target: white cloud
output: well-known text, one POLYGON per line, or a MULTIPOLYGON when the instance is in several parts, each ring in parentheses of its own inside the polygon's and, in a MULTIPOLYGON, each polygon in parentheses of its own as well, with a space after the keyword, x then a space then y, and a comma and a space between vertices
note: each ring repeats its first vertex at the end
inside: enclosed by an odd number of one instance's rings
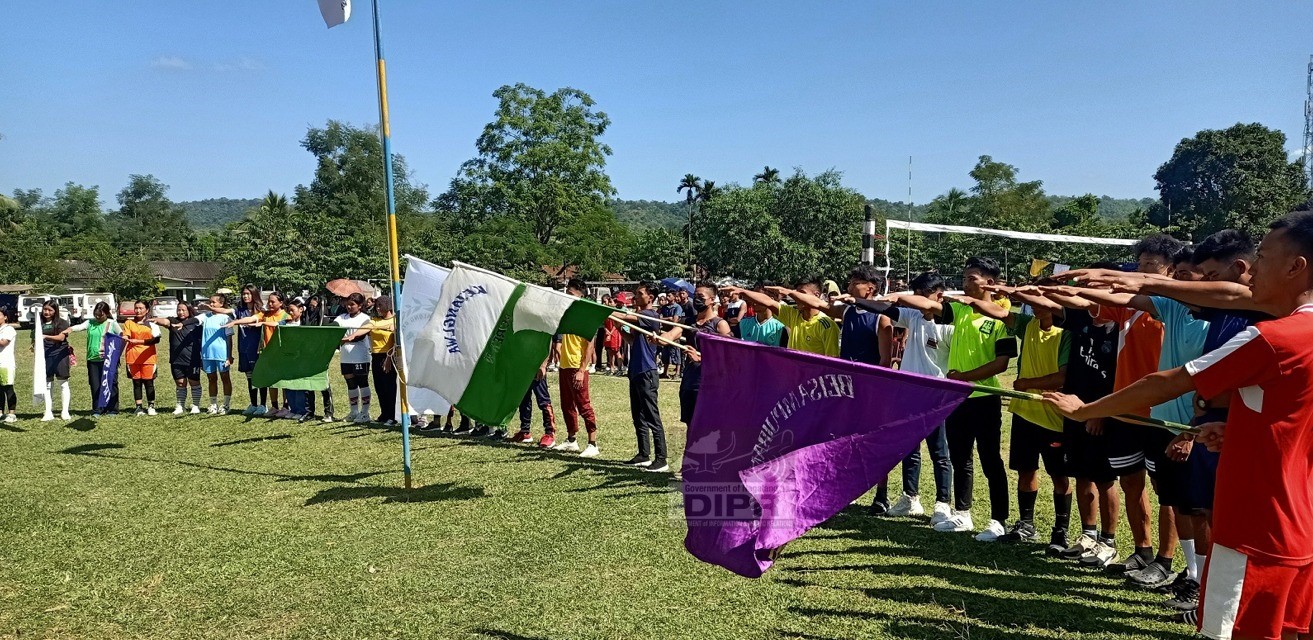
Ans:
POLYGON ((193 64, 179 56, 160 56, 151 61, 151 66, 154 68, 168 70, 189 70, 193 68, 193 64))

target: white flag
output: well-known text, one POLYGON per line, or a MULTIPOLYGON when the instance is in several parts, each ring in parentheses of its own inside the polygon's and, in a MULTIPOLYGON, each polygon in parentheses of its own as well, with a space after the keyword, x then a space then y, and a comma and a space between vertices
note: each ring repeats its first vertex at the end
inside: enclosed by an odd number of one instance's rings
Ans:
POLYGON ((350 0, 317 0, 321 14, 328 28, 331 28, 344 23, 348 21, 350 16, 351 8, 350 0))
POLYGON ((33 401, 35 405, 44 407, 48 390, 47 385, 46 360, 45 354, 46 346, 46 341, 43 336, 41 318, 39 308, 34 315, 33 350, 33 401))
MULTIPOLYGON (((405 371, 408 377, 411 371, 410 360, 413 352, 415 338, 419 336, 433 314, 450 270, 412 256, 407 256, 407 267, 402 290, 403 310, 400 316, 400 327, 403 352, 406 358, 405 371)), ((407 400, 412 414, 421 415, 430 412, 440 418, 448 413, 452 404, 436 392, 429 389, 406 384, 407 400)), ((397 405, 399 411, 403 410, 399 401, 397 405)))

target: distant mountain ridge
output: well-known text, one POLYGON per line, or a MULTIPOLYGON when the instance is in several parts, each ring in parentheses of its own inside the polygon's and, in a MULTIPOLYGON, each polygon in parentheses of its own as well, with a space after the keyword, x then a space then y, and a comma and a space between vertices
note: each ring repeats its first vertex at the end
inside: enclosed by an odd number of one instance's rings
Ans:
POLYGON ((262 201, 260 198, 233 199, 229 198, 211 198, 202 200, 177 202, 177 205, 183 208, 190 223, 195 229, 207 229, 220 228, 231 222, 235 222, 242 219, 249 210, 259 206, 262 201))

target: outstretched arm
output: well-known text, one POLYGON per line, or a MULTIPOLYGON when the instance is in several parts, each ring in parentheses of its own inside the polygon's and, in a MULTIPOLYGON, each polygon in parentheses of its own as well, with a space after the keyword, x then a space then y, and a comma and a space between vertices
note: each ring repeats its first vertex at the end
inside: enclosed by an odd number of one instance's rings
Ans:
POLYGON ((950 379, 968 382, 973 382, 990 378, 1004 372, 1007 368, 1009 360, 1007 355, 996 357, 993 361, 971 370, 963 372, 955 371, 950 371, 947 376, 950 379))
POLYGON ((1192 378, 1184 367, 1178 367, 1170 370, 1153 373, 1110 395, 1087 404, 1075 396, 1054 392, 1044 393, 1045 401, 1070 419, 1081 421, 1134 413, 1144 408, 1158 405, 1196 390, 1192 378))
POLYGON ((839 306, 835 306, 816 296, 799 291, 780 287, 778 292, 792 297, 796 301, 798 305, 817 309, 825 313, 835 319, 841 319, 843 315, 843 308, 839 306))
POLYGON ((738 287, 726 287, 721 289, 722 293, 727 295, 732 292, 737 292, 742 297, 750 302, 764 306, 773 310, 779 310, 781 303, 770 296, 766 294, 738 287))
POLYGON ((1186 305, 1241 310, 1260 310, 1253 302, 1251 290, 1247 286, 1232 282, 1218 281, 1201 281, 1195 282, 1158 279, 1148 279, 1132 280, 1126 279, 1110 283, 1114 291, 1141 294, 1158 295, 1174 299, 1186 305))

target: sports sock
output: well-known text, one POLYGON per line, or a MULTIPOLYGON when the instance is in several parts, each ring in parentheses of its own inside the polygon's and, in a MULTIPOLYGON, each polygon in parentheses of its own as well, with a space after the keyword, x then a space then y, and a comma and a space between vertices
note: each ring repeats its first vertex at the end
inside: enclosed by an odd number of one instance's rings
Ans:
POLYGON ((200 386, 192 386, 190 395, 191 401, 193 406, 199 407, 201 403, 202 391, 200 386))
POLYGON ((1208 554, 1199 554, 1195 553, 1195 564, 1197 572, 1195 579, 1198 582, 1202 576, 1202 573, 1207 565, 1208 554))
POLYGON ((1186 564, 1186 577, 1197 581, 1199 576, 1199 568, 1196 563, 1195 542, 1193 539, 1181 539, 1179 542, 1183 553, 1186 564))
POLYGON ((1170 570, 1173 562, 1172 558, 1164 557, 1160 555, 1155 558, 1153 562, 1160 565, 1165 569, 1170 570))
POLYGON ((69 409, 71 397, 70 396, 69 383, 66 379, 60 382, 61 404, 63 414, 67 413, 69 409))
POLYGON ((1101 533, 1097 539, 1104 544, 1115 548, 1116 544, 1115 534, 1103 534, 1101 533))
POLYGON ((187 391, 185 387, 177 387, 175 390, 176 402, 178 407, 182 407, 185 403, 187 391))
POLYGON ((1057 494, 1055 493, 1053 497, 1055 516, 1055 520, 1054 529, 1066 531, 1069 526, 1071 516, 1072 498, 1072 494, 1057 494))
POLYGON ((1154 559, 1154 556, 1152 547, 1135 547, 1135 555, 1139 555, 1146 564, 1154 559))
POLYGON ((1098 540, 1099 536, 1095 527, 1082 527, 1082 534, 1088 536, 1093 539, 1098 540))
MULTIPOLYGON (((45 414, 50 415, 52 411, 51 383, 48 382, 45 396, 44 397, 44 404, 45 414)), ((67 399, 67 393, 65 393, 64 398, 67 399)))
POLYGON ((1034 519, 1035 504, 1037 499, 1038 492, 1030 492, 1018 491, 1018 501, 1020 520, 1024 522, 1028 522, 1033 523, 1034 519))
POLYGON ((223 400, 223 404, 222 406, 226 409, 231 406, 231 395, 225 395, 223 400))

